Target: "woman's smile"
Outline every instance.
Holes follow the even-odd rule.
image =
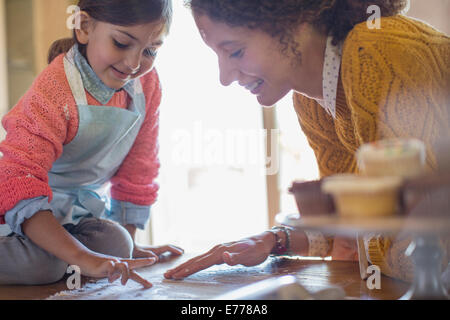
[[[262,88],[262,86],[264,82],[264,80],[260,79],[257,80],[252,82],[246,85],[243,85],[245,88],[246,89],[250,91],[251,93],[256,95],[260,93]]]

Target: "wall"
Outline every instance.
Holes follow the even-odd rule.
[[[66,27],[66,21],[69,16],[66,12],[67,7],[75,1],[72,0],[3,0],[6,4],[7,20],[6,18],[7,40],[8,68],[9,81],[9,107],[13,107],[28,88],[29,88],[37,74],[43,70],[47,64],[47,53],[50,46],[55,40],[62,38],[71,36],[71,32]]]
[[[71,15],[66,12],[69,5],[75,1],[69,0],[32,0],[33,20],[33,30],[34,52],[35,73],[38,74],[47,66],[47,62],[48,50],[54,41],[62,38],[71,37],[71,31],[66,26],[66,20]]]
[[[445,33],[450,34],[450,21],[449,17],[450,9],[450,0],[410,0],[410,9],[407,14],[407,15],[424,21],[432,25],[436,28]]]
[[[26,91],[33,81],[35,76],[34,67],[34,54],[32,28],[33,17],[32,14],[32,4],[31,0],[5,0],[7,17],[6,19],[7,41],[8,69],[8,79],[9,107],[14,106],[20,98]]]

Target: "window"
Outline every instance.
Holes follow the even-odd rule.
[[[220,85],[215,53],[204,44],[195,26],[190,11],[182,6],[177,0],[174,4],[174,19],[170,35],[158,54],[157,67],[162,82],[163,96],[160,118],[160,156],[161,166],[159,178],[160,188],[158,199],[152,209],[152,235],[154,244],[172,243],[191,251],[208,249],[213,244],[234,240],[260,232],[267,228],[267,201],[263,161],[265,155],[261,108],[255,98],[236,85],[226,88]]]

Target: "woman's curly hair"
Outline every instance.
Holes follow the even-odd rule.
[[[283,47],[283,51],[290,47],[295,54],[297,45],[294,40],[295,29],[303,22],[309,23],[319,30],[333,37],[333,43],[336,44],[343,40],[356,24],[366,21],[369,17],[367,10],[369,6],[376,5],[381,9],[381,16],[392,16],[398,14],[406,7],[408,0],[184,0],[185,5],[192,9],[194,13],[205,14],[214,21],[223,22],[234,27],[247,27],[251,29],[259,29],[274,37],[278,37]]]

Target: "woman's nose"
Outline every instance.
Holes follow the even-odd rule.
[[[235,66],[230,63],[219,58],[219,63],[220,81],[223,86],[227,86],[231,85],[234,81],[238,80],[239,71],[238,70]]]

